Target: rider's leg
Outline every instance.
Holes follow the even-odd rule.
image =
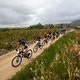
[[[26,56],[25,57],[29,59],[29,57],[30,53],[28,53],[29,47],[28,49],[28,45],[25,49]]]

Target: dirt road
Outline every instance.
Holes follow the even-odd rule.
[[[60,37],[56,39],[52,42],[50,40],[49,43],[44,46],[43,49],[39,49],[37,53],[33,53],[32,57],[33,58],[29,59],[24,58],[21,65],[19,67],[15,68],[11,66],[11,62],[13,58],[13,57],[17,55],[15,51],[15,50],[2,56],[0,56],[0,80],[6,80],[12,77],[12,75],[13,75],[22,68],[24,67],[24,65],[28,64],[35,58],[43,52],[46,47],[47,49],[50,45],[51,44],[52,44],[58,40],[58,39],[64,35],[60,35],[62,36],[58,36]],[[35,44],[31,44],[33,45],[30,45],[30,49],[34,49],[33,48]]]

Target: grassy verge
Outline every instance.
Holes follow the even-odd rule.
[[[13,76],[11,80],[32,80],[30,79],[35,80],[33,79],[38,80],[45,80],[41,78],[45,78],[42,76],[42,73],[43,75],[47,67],[48,70],[48,68],[51,64],[51,62],[56,58],[54,57],[58,54],[61,54],[63,50],[64,52],[65,48],[66,47],[67,47],[71,45],[72,42],[73,44],[73,41],[76,41],[76,37],[75,39],[76,35],[74,32],[69,32],[71,33],[68,33],[61,38],[55,43],[53,44],[55,45],[52,45],[47,49],[38,57],[29,64],[30,65],[25,66],[25,68],[20,71],[16,73],[17,74]],[[62,69],[63,64],[61,67]],[[43,68],[44,65],[45,68]],[[41,79],[39,79],[40,76]],[[60,80],[62,79],[57,79]],[[48,80],[47,78],[46,80]]]

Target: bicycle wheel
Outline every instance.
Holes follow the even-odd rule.
[[[38,50],[38,46],[34,46],[33,51],[35,54]]]
[[[22,57],[19,55],[17,56],[16,56],[13,58],[11,63],[13,67],[16,67],[20,65],[22,61]]]
[[[32,57],[32,51],[33,50],[29,49],[26,54],[26,55],[28,59]]]
[[[45,41],[43,41],[42,44],[43,47],[45,45]]]
[[[41,45],[40,43],[39,48],[42,49],[43,47],[42,43]]]

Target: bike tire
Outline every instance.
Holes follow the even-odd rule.
[[[31,49],[29,49],[26,54],[26,57],[27,55],[29,60],[32,56],[32,52],[33,53]],[[29,53],[29,57],[28,55]]]
[[[38,47],[36,46],[34,46],[33,51],[35,54],[38,50]]]
[[[18,56],[15,56],[12,60],[11,64],[13,67],[17,67],[21,64],[22,60],[22,57],[18,55]],[[18,57],[20,58],[20,62],[16,65],[14,64],[14,60]],[[17,63],[17,62],[16,61],[16,63]]]
[[[42,44],[43,47],[45,45],[45,41],[43,41]]]

